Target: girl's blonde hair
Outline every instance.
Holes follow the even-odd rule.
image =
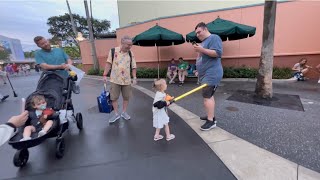
[[[158,91],[161,91],[162,89],[162,85],[166,83],[167,82],[163,79],[155,79],[153,84],[153,88]]]
[[[34,97],[33,95],[31,102],[32,106],[36,106],[34,105],[42,100],[46,101],[45,100],[45,97],[42,95],[35,95]]]

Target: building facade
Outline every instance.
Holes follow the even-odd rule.
[[[208,23],[214,21],[217,17],[239,23],[256,27],[256,34],[252,37],[234,41],[223,41],[223,50],[222,63],[224,67],[247,67],[258,68],[259,64],[262,44],[263,23],[264,13],[264,4],[259,5],[254,5],[215,10],[189,14],[170,16],[172,17],[163,17],[128,26],[122,27],[117,29],[117,38],[111,44],[120,44],[120,40],[125,34],[133,37],[149,29],[157,24],[173,31],[180,33],[184,36],[194,30],[195,25],[200,22]],[[317,19],[320,15],[320,1],[288,1],[284,2],[278,2],[277,9],[275,29],[274,52],[274,67],[288,67],[290,68],[302,58],[307,58],[309,66],[315,66],[320,63],[320,34],[317,32],[320,27],[320,23]],[[172,58],[178,59],[180,56],[194,64],[197,54],[193,51],[191,43],[185,43],[181,45],[164,47],[159,47],[160,53],[159,58],[162,67],[165,67]],[[138,65],[139,66],[157,67],[157,47],[145,47],[133,46],[132,50],[135,55]],[[316,78],[320,75],[313,71],[307,76]],[[86,52],[81,49],[81,53],[90,55],[90,51]],[[104,49],[104,53],[109,51],[109,49]],[[100,41],[99,44],[109,43]]]
[[[0,50],[3,50],[10,54],[10,61],[21,61],[25,60],[25,58],[24,54],[20,40],[11,38],[4,36],[0,35]]]
[[[164,1],[156,0],[144,0],[140,1],[130,0],[117,0],[119,20],[119,26],[122,27],[155,19],[164,17],[196,13],[208,11],[226,9],[230,8],[263,4],[265,0],[234,0],[230,1],[216,0],[205,0],[207,1],[199,0],[162,0]]]

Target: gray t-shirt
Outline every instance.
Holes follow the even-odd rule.
[[[215,86],[219,84],[223,76],[223,70],[221,62],[221,57],[223,52],[222,41],[221,39],[218,35],[212,34],[202,42],[202,46],[206,49],[216,50],[218,57],[211,57],[207,55],[203,54],[201,54],[200,58],[197,59],[196,66],[197,69],[199,74],[199,78],[202,84],[206,83],[210,86]]]

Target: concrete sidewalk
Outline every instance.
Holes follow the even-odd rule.
[[[175,139],[169,142],[164,139],[156,142],[153,139],[155,130],[152,126],[152,104],[153,98],[138,90],[133,89],[134,95],[129,103],[128,113],[132,120],[121,119],[110,125],[107,120],[114,114],[99,113],[97,105],[97,97],[103,88],[102,80],[94,80],[84,79],[81,83],[81,93],[72,95],[72,100],[76,113],[81,112],[84,120],[84,128],[80,133],[74,122],[70,124],[70,128],[64,135],[66,147],[64,157],[60,159],[55,159],[55,138],[49,139],[37,146],[29,149],[29,160],[25,167],[21,168],[14,167],[12,161],[15,151],[10,145],[4,144],[0,149],[0,179],[41,180],[75,179],[80,180],[106,180],[171,180],[175,179],[192,180],[198,179],[205,180],[235,180],[236,178],[205,142],[176,114],[169,110],[171,121],[171,132],[176,135]],[[10,116],[20,113],[20,98],[26,97],[34,91],[38,80],[39,76],[28,76],[14,79],[13,83],[17,89],[18,98],[10,97],[4,102],[0,104],[0,112],[2,116],[0,123],[4,123]],[[0,87],[4,91],[8,91],[11,86],[5,85]]]
[[[312,151],[311,159],[302,155],[306,161],[299,161],[299,155],[292,153],[298,157],[295,159],[291,157],[291,150],[296,151],[293,148],[283,151],[280,147],[279,151],[289,154],[289,158],[278,152],[273,149],[266,148],[264,144],[269,143],[271,147],[274,146],[278,149],[277,141],[263,142],[263,138],[257,140],[250,138],[260,132],[260,136],[276,138],[278,135],[280,139],[284,132],[278,132],[272,123],[277,123],[269,119],[277,119],[276,117],[269,114],[270,118],[263,118],[253,114],[259,112],[253,109],[259,108],[262,112],[273,111],[278,115],[277,108],[266,108],[255,105],[249,106],[245,104],[225,101],[236,89],[252,89],[254,83],[247,81],[228,81],[224,80],[216,95],[217,106],[218,126],[223,128],[216,128],[208,132],[203,132],[198,129],[202,123],[199,119],[199,115],[204,113],[200,106],[202,106],[200,99],[200,95],[196,93],[182,101],[170,106],[170,109],[178,115],[203,139],[225,164],[238,179],[320,179],[320,174],[303,166],[305,165],[317,170],[317,160],[319,156],[316,152]],[[276,92],[297,94],[301,96],[302,101],[308,112],[313,114],[308,119],[314,117],[319,117],[313,109],[317,109],[317,104],[320,100],[318,94],[319,93],[318,84],[310,82],[299,82],[300,84],[292,82],[282,82],[273,84]],[[169,85],[168,93],[175,96],[179,95],[195,87],[195,83],[191,82],[182,87],[174,85]],[[154,94],[151,90],[152,81],[140,81],[136,88],[152,97]],[[266,121],[270,121],[270,126],[263,124],[262,128],[253,126],[257,131],[253,131],[248,129],[246,122],[251,124],[250,119],[256,120],[257,118]],[[311,136],[308,143],[304,138],[299,138],[299,142],[293,142],[289,140],[294,146],[304,141],[301,145],[307,149],[314,148],[317,150],[318,142],[310,142]],[[229,106],[237,107],[242,112],[242,107],[247,108],[242,113],[226,111]],[[261,128],[270,129],[275,130],[274,134],[276,135],[261,133]],[[235,123],[239,117],[247,121],[239,121],[243,124]],[[284,113],[289,113],[293,116],[297,112],[288,111]],[[289,144],[281,148],[291,148]],[[232,117],[221,114],[233,114]],[[234,124],[230,130],[230,121]],[[297,116],[299,117],[306,114],[301,113]],[[238,128],[242,132],[232,130]],[[312,125],[318,127],[313,121]],[[303,130],[308,132],[308,129],[302,128]],[[313,106],[310,107],[311,99]],[[234,85],[229,86],[229,82]],[[228,132],[222,129],[228,129]],[[316,159],[312,159],[315,155]],[[250,112],[250,109],[255,111]],[[226,123],[227,117],[229,119]],[[236,134],[228,133],[232,132]]]

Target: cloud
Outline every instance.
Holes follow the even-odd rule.
[[[47,19],[52,16],[62,15],[69,12],[65,0],[33,0],[29,1],[21,0],[0,0],[0,34],[8,37],[17,39],[21,40],[22,44],[24,50],[32,48],[36,48],[33,42],[33,38],[38,35],[41,35],[48,38],[52,36],[48,32]],[[111,21],[111,30],[114,30],[119,27],[119,24],[117,8],[117,0],[92,0],[93,17],[99,19],[106,19]],[[70,5],[72,13],[75,13],[85,17],[86,16],[85,11],[83,0],[69,0]],[[88,0],[88,4],[90,7],[90,0]]]

